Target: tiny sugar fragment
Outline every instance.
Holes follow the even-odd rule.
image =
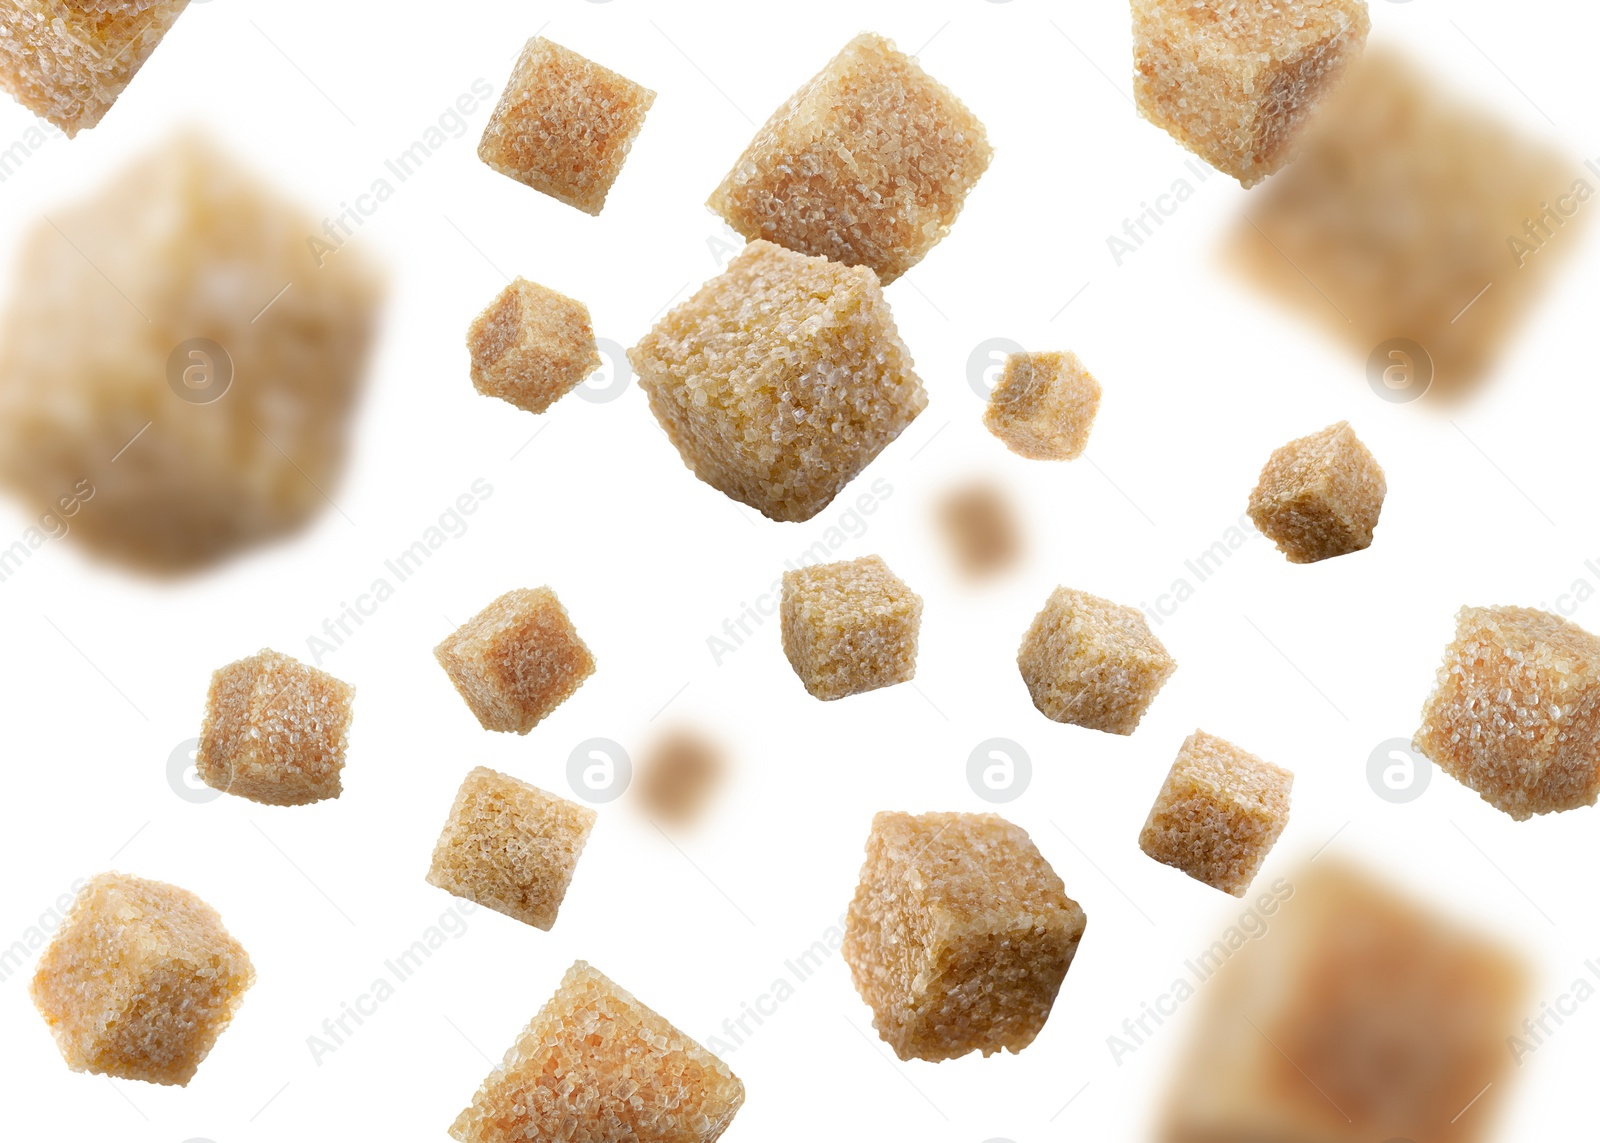
[[[1151,858],[1180,870],[1196,880],[1242,898],[1288,822],[1293,774],[1246,752],[1224,740],[1198,730],[1186,739],[1153,805],[1139,837],[1140,848]]]
[[[484,729],[526,734],[578,689],[595,670],[595,662],[553,590],[546,586],[535,589],[516,589],[501,596],[435,647],[435,656]]]
[[[1001,376],[991,392],[984,415],[984,425],[1014,453],[1033,460],[1072,460],[1083,453],[1101,398],[1101,386],[1072,352],[1015,353],[1008,356]]]
[[[859,885],[848,912],[843,952],[859,993],[874,1012],[874,1027],[901,1059],[947,1060],[978,1050],[986,1057],[1003,1049],[1016,1053],[1029,1045],[1043,1027],[1084,933],[1086,917],[1024,830],[995,815],[882,812],[874,817]]]
[[[485,129],[477,154],[492,169],[591,215],[599,215],[654,99],[656,93],[552,41],[535,36],[525,44],[506,88]]]
[[[1365,0],[1132,0],[1135,66],[1134,89],[1139,112],[1201,158],[1250,187],[1275,172],[1291,159],[1306,123],[1363,50],[1370,24]]]
[[[1433,691],[1424,706],[1414,747],[1446,772],[1516,820],[1595,804],[1600,794],[1600,639],[1572,622],[1544,611],[1515,607],[1465,607],[1458,613],[1455,639],[1446,649]]]
[[[939,502],[937,515],[951,553],[960,571],[970,579],[987,578],[1011,568],[1021,557],[1023,546],[1021,528],[1011,501],[999,487],[985,482],[975,482],[950,490]]]
[[[552,928],[596,816],[594,811],[487,768],[477,767],[470,772],[459,790],[433,854],[426,880],[432,885],[546,931]]]
[[[479,393],[499,398],[532,413],[540,413],[595,372],[601,364],[587,306],[557,292],[519,277],[510,285],[471,323],[467,338],[473,384]]]
[[[1291,563],[1309,563],[1365,549],[1371,544],[1386,493],[1384,472],[1347,423],[1341,421],[1315,434],[1294,440],[1273,452],[1250,498],[1248,512],[1257,528],[1275,542]]]
[[[927,398],[872,271],[797,254],[765,241],[754,241],[688,301],[668,313],[628,354],[653,412],[688,467],[704,482],[775,520],[804,521],[816,515],[926,408]]]
[[[318,669],[266,648],[255,655],[213,672],[196,758],[197,771],[207,786],[264,804],[301,805],[339,797],[355,688]]]
[[[44,1017],[70,1069],[166,1085],[186,1086],[225,1029],[255,978],[245,949],[229,935],[216,911],[191,892],[165,883],[105,872],[85,884],[39,962],[29,990],[35,1005]]]
[[[707,204],[748,240],[765,239],[799,252],[872,268],[885,286],[920,261],[947,233],[992,156],[982,123],[949,91],[883,37],[866,33],[851,41],[834,60],[771,116]]]
[[[1036,707],[1051,720],[1122,735],[1131,735],[1176,664],[1138,610],[1080,591],[1059,586],[1033,621],[1019,649],[1017,664]]]
[[[577,961],[569,968],[557,990],[527,1026],[448,1131],[460,1143],[510,1143],[527,1140],[558,1140],[570,1143],[610,1143],[624,1139],[647,1143],[711,1143],[722,1135],[744,1101],[744,1087],[724,1063],[585,962]]]
[[[892,573],[882,559],[875,555],[853,560],[786,571],[782,578],[781,633],[784,653],[809,694],[829,701],[911,680],[914,676],[923,600]]]

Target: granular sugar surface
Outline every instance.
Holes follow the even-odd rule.
[[[1371,545],[1387,490],[1385,473],[1346,421],[1342,421],[1312,435],[1292,441],[1273,452],[1250,498],[1248,510],[1255,525],[1294,563],[1314,562],[1364,549]]]
[[[500,398],[532,413],[542,413],[561,397],[582,383],[602,365],[588,310],[584,305],[553,290],[518,277],[472,322],[467,337],[473,384],[479,393]]]
[[[1000,377],[990,394],[984,415],[984,425],[1014,453],[1032,460],[1073,460],[1084,451],[1101,399],[1102,387],[1071,351],[1009,354]]]
[[[914,677],[923,600],[898,579],[878,555],[787,571],[782,578],[781,633],[784,652],[809,693],[826,701],[907,681]]]

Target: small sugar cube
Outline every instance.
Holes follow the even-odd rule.
[[[693,297],[667,314],[628,355],[655,416],[688,467],[703,481],[774,520],[803,521],[816,515],[926,408],[927,397],[872,271],[795,253],[766,241],[753,241]]]
[[[71,1070],[185,1087],[215,1044],[254,981],[254,970],[244,948],[226,931],[217,912],[193,893],[169,884],[105,872],[91,879],[81,890],[39,962],[29,988],[35,1005],[44,1018]]]
[[[1287,163],[1308,120],[1363,50],[1370,24],[1365,0],[1132,0],[1135,66],[1134,89],[1139,112],[1201,158],[1250,187]]]
[[[551,929],[597,815],[594,811],[487,768],[473,768],[460,787],[434,851],[426,881],[432,885],[546,931]]]
[[[998,486],[985,482],[973,482],[947,491],[938,504],[937,515],[949,549],[959,570],[970,579],[986,578],[1008,570],[1020,560],[1023,548],[1022,530],[1012,501]]]
[[[513,589],[495,600],[435,648],[434,655],[484,729],[526,734],[576,691],[595,670],[595,662],[553,590],[544,585],[536,589]]]
[[[599,214],[654,100],[656,93],[552,41],[536,36],[524,45],[506,88],[485,129],[477,151],[480,159],[494,170],[593,216]]]
[[[984,415],[984,425],[1014,453],[1032,460],[1071,460],[1082,454],[1101,400],[1101,386],[1071,351],[1009,354],[1000,378],[991,391]]]
[[[1051,720],[1122,735],[1131,735],[1176,664],[1138,610],[1077,590],[1059,586],[1032,622],[1018,652],[1018,666],[1036,707]]]
[[[321,670],[266,648],[253,656],[235,662],[213,672],[196,758],[198,775],[209,787],[267,805],[302,805],[340,796],[355,688]]]
[[[1543,611],[1517,607],[1465,607],[1458,613],[1455,639],[1446,649],[1433,691],[1424,706],[1414,746],[1439,768],[1515,819],[1594,805],[1600,793],[1600,639],[1567,619]]]
[[[1087,917],[1023,829],[991,814],[882,812],[874,817],[859,885],[847,914],[843,953],[859,993],[874,1012],[874,1027],[901,1059],[949,1060],[979,1049],[986,1057],[1002,1049],[1015,1053],[1028,1046],[1043,1027],[1084,933]]]
[[[540,413],[584,381],[600,367],[601,362],[587,308],[582,303],[519,277],[510,285],[472,322],[467,335],[472,380],[478,393],[499,398],[532,413]]]
[[[1309,563],[1365,549],[1371,544],[1386,492],[1384,471],[1346,422],[1341,421],[1315,434],[1289,442],[1272,453],[1249,500],[1248,512],[1255,525],[1294,563]]]
[[[1140,848],[1151,858],[1180,870],[1196,880],[1241,898],[1288,822],[1293,773],[1254,756],[1224,740],[1198,730],[1185,740],[1149,813],[1139,838]]]
[[[790,570],[783,574],[780,610],[782,643],[785,655],[808,692],[817,699],[832,700],[908,681],[914,677],[923,600],[894,575],[878,555],[853,560]]]
[[[676,825],[686,825],[698,818],[726,770],[724,752],[719,745],[700,732],[685,728],[677,728],[669,731],[653,742],[641,759],[633,788],[646,811],[654,819]]]
[[[448,1131],[460,1143],[510,1143],[514,1140],[560,1140],[585,1143],[636,1140],[640,1143],[711,1143],[722,1135],[744,1101],[744,1086],[724,1063],[584,961],[577,961],[569,968],[556,992],[526,1027]]]

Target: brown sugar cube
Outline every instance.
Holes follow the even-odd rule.
[[[986,1057],[1002,1049],[1015,1053],[1028,1046],[1042,1029],[1085,930],[1086,916],[1023,829],[995,815],[880,812],[874,817],[859,885],[848,911],[843,952],[859,993],[874,1012],[874,1027],[902,1060],[915,1058],[936,1062],[980,1050]]]
[[[1293,774],[1246,752],[1224,740],[1198,730],[1185,740],[1149,813],[1139,838],[1140,848],[1151,858],[1180,870],[1196,880],[1242,898],[1288,822]]]
[[[535,589],[514,589],[495,600],[435,648],[435,656],[484,729],[526,734],[578,689],[595,670],[595,662],[553,590],[546,586]]]
[[[256,976],[245,949],[226,931],[217,912],[192,892],[167,884],[109,872],[95,876],[84,886],[39,962],[29,990],[35,1005],[44,1017],[68,1066],[71,1070],[185,1087],[227,1026]]]
[[[1135,66],[1134,87],[1139,113],[1200,157],[1249,187],[1275,172],[1288,161],[1309,118],[1362,52],[1370,26],[1365,0],[1132,0]]]
[[[881,36],[862,33],[771,116],[707,204],[748,240],[765,239],[799,252],[872,268],[885,286],[917,263],[945,236],[993,155],[982,124],[952,93]]]
[[[984,415],[984,425],[1013,452],[1026,458],[1041,460],[1072,460],[1083,453],[1103,393],[1099,383],[1070,351],[1009,354],[999,380],[991,391]]]
[[[1294,563],[1309,563],[1365,549],[1371,544],[1386,492],[1384,471],[1346,422],[1341,421],[1315,434],[1289,442],[1272,453],[1249,500],[1248,512],[1255,525]]]
[[[959,569],[969,578],[985,578],[1007,570],[1019,561],[1023,547],[1021,529],[1012,503],[999,487],[985,482],[974,482],[949,491],[941,500],[937,509],[937,515],[950,550]]]
[[[1600,794],[1600,639],[1568,620],[1543,611],[1516,607],[1465,607],[1458,612],[1455,638],[1445,651],[1434,688],[1424,705],[1414,747],[1446,772],[1516,820],[1595,804]]]
[[[457,794],[433,854],[426,880],[432,885],[545,931],[551,929],[596,816],[594,811],[487,768],[477,767],[468,774]]]
[[[894,575],[880,557],[873,555],[859,559],[786,571],[782,577],[781,634],[784,653],[809,694],[819,699],[831,700],[909,681],[914,677],[923,600]]]
[[[473,384],[479,393],[499,398],[535,414],[544,412],[552,403],[582,383],[601,366],[588,310],[583,304],[519,276],[471,324],[467,338]]]
[[[1059,586],[1032,622],[1019,649],[1017,664],[1037,709],[1051,720],[1122,735],[1131,735],[1176,664],[1138,610],[1080,591]]]
[[[591,215],[599,215],[655,97],[656,93],[552,41],[535,36],[525,44],[506,88],[485,129],[477,151],[480,159],[494,170]]]
[[[744,1086],[724,1063],[584,961],[570,967],[557,990],[519,1036],[448,1131],[460,1143],[510,1143],[515,1140],[567,1140],[576,1143],[601,1143],[625,1139],[648,1143],[711,1143],[722,1135],[744,1101]]]
[[[754,241],[688,301],[668,313],[628,355],[650,402],[651,410],[689,468],[704,482],[775,520],[804,521],[816,515],[924,409],[928,400],[872,271],[797,254],[765,241]]]
[[[668,732],[651,744],[642,758],[632,788],[651,817],[677,825],[688,824],[699,816],[726,769],[723,751],[717,744],[698,732],[683,727]]]
[[[1220,1140],[1270,1140],[1274,1143],[1472,1143],[1501,1138],[1495,1115],[1509,1093],[1522,1038],[1529,976],[1523,957],[1426,909],[1326,855],[1254,896],[1255,926],[1233,926],[1190,964],[1203,998],[1190,1045],[1181,1061],[1156,1135],[1157,1143],[1213,1143]],[[1134,1041],[1118,1036],[1112,1053],[1135,1050]]]

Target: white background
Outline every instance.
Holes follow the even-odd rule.
[[[1595,265],[1577,251],[1479,399],[1447,412],[1377,400],[1361,359],[1222,271],[1216,249],[1249,197],[1214,175],[1139,254],[1115,267],[1104,240],[1184,172],[1185,151],[1132,112],[1124,4],[818,1],[802,6],[690,2],[379,4],[222,0],[192,6],[98,129],[44,145],[0,187],[0,255],[50,207],[100,187],[124,161],[185,120],[208,123],[242,159],[321,214],[335,214],[481,77],[498,93],[522,42],[538,30],[660,92],[603,216],[594,220],[492,173],[473,154],[489,104],[368,222],[359,241],[390,269],[390,298],[348,473],[311,531],[196,578],[156,585],[83,559],[70,540],[50,543],[0,588],[7,794],[0,802],[0,948],[21,938],[75,881],[109,868],[186,885],[215,906],[255,961],[259,983],[186,1090],[69,1073],[25,993],[33,962],[0,983],[0,1112],[8,1138],[157,1140],[437,1139],[573,959],[588,959],[698,1039],[718,1035],[843,914],[875,810],[987,810],[964,776],[968,752],[990,736],[1015,739],[1033,758],[1033,785],[1002,813],[1028,829],[1090,921],[1049,1025],[1022,1055],[902,1065],[878,1040],[837,954],[728,1057],[749,1098],[726,1138],[1141,1139],[1199,1002],[1117,1066],[1105,1042],[1243,907],[1142,856],[1135,836],[1180,741],[1198,725],[1296,771],[1293,820],[1262,875],[1269,880],[1328,843],[1528,952],[1538,969],[1536,999],[1555,999],[1600,947],[1593,903],[1594,811],[1515,824],[1442,775],[1411,805],[1389,805],[1368,786],[1365,763],[1378,742],[1410,735],[1461,603],[1552,605],[1600,551],[1592,513]],[[887,294],[931,396],[928,410],[828,509],[805,525],[770,523],[692,479],[656,427],[636,386],[607,404],[566,398],[540,419],[472,392],[462,340],[468,321],[517,273],[586,301],[600,335],[627,346],[728,257],[728,233],[702,204],[764,117],[857,32],[870,27],[914,52],[986,122],[997,156],[949,238]],[[580,740],[605,736],[635,750],[673,718],[713,728],[733,748],[738,768],[701,829],[669,840],[624,800],[605,806],[551,934],[483,910],[320,1065],[306,1044],[455,902],[422,877],[458,781],[481,763],[566,794],[566,758]],[[1298,568],[1256,536],[1157,631],[1181,666],[1132,738],[1049,723],[1032,708],[1013,662],[1021,631],[1058,582],[1137,604],[1151,601],[1236,520],[1271,448],[1346,417],[1386,467],[1390,494],[1369,552]],[[168,755],[197,732],[210,671],[266,645],[308,659],[306,641],[480,477],[495,490],[470,523],[323,665],[359,688],[344,797],[308,808],[185,800],[168,784]],[[718,666],[706,644],[879,479],[892,488],[840,556],[880,553],[926,601],[916,684],[822,705],[803,693],[768,623]],[[1598,156],[1591,53],[1600,18],[1588,5],[1376,0],[1373,39],[1401,43],[1495,114],[1581,158]],[[580,692],[526,738],[482,732],[433,660],[431,646],[501,591],[553,584],[600,663]],[[992,337],[1077,350],[1106,392],[1086,457],[1056,466],[1016,459],[982,429],[966,366],[975,347]],[[1030,560],[991,588],[963,587],[930,524],[931,502],[954,481],[985,472],[1006,483],[1026,510]],[[1600,1009],[1592,1005],[1524,1064],[1501,1117],[1507,1138],[1568,1138],[1591,1085]],[[22,136],[34,120],[9,100],[0,106],[0,145]],[[22,534],[29,515],[5,501],[0,540]],[[1600,629],[1600,602],[1574,616]]]

